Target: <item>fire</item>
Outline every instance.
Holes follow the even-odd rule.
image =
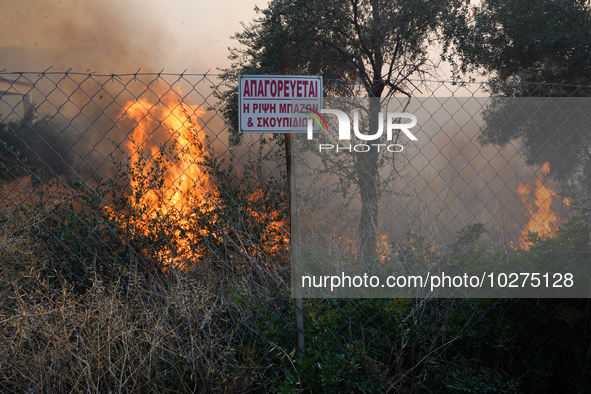
[[[165,174],[166,182],[166,195],[159,198],[153,194],[149,196],[142,196],[152,203],[160,205],[166,210],[166,205],[180,207],[187,202],[188,197],[195,193],[200,194],[200,188],[196,187],[200,183],[207,183],[208,179],[199,164],[203,157],[204,153],[202,149],[202,130],[198,128],[196,118],[202,115],[204,111],[196,105],[187,104],[177,101],[176,95],[169,92],[156,104],[151,104],[145,99],[129,102],[124,108],[125,114],[135,120],[137,123],[127,144],[127,148],[132,162],[137,161],[142,152],[147,153],[153,158],[158,156],[160,147],[155,139],[157,129],[161,127],[170,133],[164,136],[164,142],[172,142],[174,164],[168,167]],[[132,187],[136,186],[132,179]]]
[[[528,213],[530,218],[528,222],[521,232],[520,243],[524,249],[528,250],[530,246],[527,238],[529,233],[535,233],[542,237],[548,237],[554,235],[556,228],[560,221],[556,214],[551,210],[552,201],[552,197],[557,194],[544,184],[545,177],[548,183],[552,184],[553,180],[547,177],[550,172],[549,162],[546,162],[542,164],[541,173],[532,181],[520,185],[517,191],[521,198]],[[533,204],[530,202],[533,195]]]
[[[241,250],[249,256],[256,257],[260,257],[260,250],[261,245],[266,254],[271,256],[275,259],[280,259],[280,255],[286,248],[290,241],[289,235],[286,229],[286,222],[283,218],[282,212],[270,208],[266,206],[265,201],[268,197],[264,191],[259,188],[251,192],[247,198],[247,205],[245,213],[251,223],[251,227],[257,227],[265,229],[259,239],[260,245],[251,245],[243,247]]]
[[[165,272],[172,268],[186,271],[196,263],[213,257],[219,258],[218,252],[226,253],[224,259],[237,257],[251,261],[262,260],[280,260],[289,243],[289,235],[285,228],[283,210],[280,206],[270,207],[269,201],[281,201],[281,198],[251,184],[234,185],[232,189],[236,194],[229,197],[227,189],[217,189],[216,180],[211,178],[204,164],[211,158],[206,147],[205,131],[200,127],[198,122],[205,112],[200,106],[180,101],[183,93],[176,87],[152,100],[142,98],[127,102],[121,112],[121,126],[129,130],[129,137],[123,148],[129,159],[128,179],[130,192],[125,196],[126,208],[120,213],[109,207],[104,208],[110,219],[115,221],[131,239],[140,239],[142,254],[158,261]]]
[[[201,260],[201,254],[191,246],[196,237],[193,222],[196,210],[205,209],[202,203],[206,196],[210,201],[216,197],[208,177],[200,164],[207,155],[203,149],[203,131],[198,125],[197,119],[205,112],[198,106],[181,102],[182,92],[177,88],[162,95],[154,102],[144,98],[127,102],[122,109],[123,119],[128,118],[134,120],[134,126],[124,147],[129,158],[130,168],[129,172],[130,194],[126,196],[133,213],[120,218],[110,207],[106,208],[110,217],[118,222],[120,226],[129,229],[148,240],[169,239],[167,243],[154,251],[158,260],[162,263],[165,271],[170,267],[178,268],[182,270],[189,268],[188,262]]]

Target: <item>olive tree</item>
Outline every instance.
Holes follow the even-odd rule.
[[[344,81],[349,83],[325,83],[324,96],[361,96],[369,98],[369,135],[376,134],[380,99],[396,95],[411,96],[416,88],[412,81],[436,73],[436,67],[429,52],[434,46],[441,23],[450,15],[457,4],[449,0],[272,0],[265,9],[256,9],[261,15],[234,37],[243,47],[231,49],[232,66],[224,71],[222,78],[231,88],[219,98],[225,105],[223,110],[227,118],[235,123],[237,108],[236,79],[239,74],[278,74],[281,61],[289,61],[292,74],[322,75],[325,80]],[[359,227],[359,252],[372,261],[376,257],[380,153],[372,151],[355,156],[350,166],[352,179],[358,188],[361,201],[361,219]],[[239,136],[234,133],[233,142],[239,143]]]

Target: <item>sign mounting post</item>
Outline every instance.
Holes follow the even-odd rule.
[[[298,243],[295,239],[297,235],[295,194],[295,176],[292,163],[293,159],[292,133],[307,133],[310,120],[309,112],[318,112],[322,109],[323,87],[323,81],[321,76],[304,76],[290,75],[289,62],[281,62],[281,75],[239,75],[239,98],[238,102],[239,112],[238,120],[240,133],[283,133],[285,137],[286,163],[286,170],[289,192],[291,270],[299,269],[299,262]],[[300,358],[304,356],[304,340],[303,307],[300,283],[292,283],[297,335],[297,353]],[[292,273],[292,277],[300,276]]]

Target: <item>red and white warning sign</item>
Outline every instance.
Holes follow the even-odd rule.
[[[260,75],[240,75],[239,80],[239,127],[241,133],[283,133],[306,132],[310,113],[319,112],[322,108],[322,101],[323,89],[321,76]]]

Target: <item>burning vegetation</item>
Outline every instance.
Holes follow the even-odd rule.
[[[186,271],[198,262],[215,260],[282,261],[290,239],[285,228],[285,210],[282,205],[283,197],[279,188],[264,187],[247,182],[237,185],[219,165],[208,146],[207,136],[199,123],[205,111],[197,105],[181,101],[183,93],[177,87],[159,96],[155,101],[143,98],[125,103],[121,115],[121,123],[132,121],[132,129],[123,148],[129,160],[126,173],[129,184],[124,198],[126,207],[122,210],[106,206],[105,211],[131,239],[142,240],[141,254],[159,262],[165,272],[172,268]]]
[[[89,152],[95,152],[98,158],[115,157],[119,160],[117,170],[108,175],[111,179],[97,187],[112,186],[111,198],[96,198],[102,205],[97,209],[82,199],[70,210],[66,203],[76,195],[86,198],[78,189],[69,189],[68,179],[51,167],[57,186],[45,186],[48,194],[61,190],[71,190],[71,195],[64,199],[64,209],[77,220],[83,217],[82,211],[102,224],[110,233],[96,242],[102,249],[89,242],[80,242],[81,236],[72,221],[62,220],[66,241],[55,241],[60,250],[47,252],[59,265],[64,259],[62,252],[72,254],[72,264],[78,264],[76,253],[79,247],[83,256],[115,257],[127,262],[129,256],[154,263],[161,270],[177,269],[185,271],[200,263],[220,262],[239,267],[255,262],[259,265],[269,262],[286,262],[288,258],[289,232],[286,228],[289,213],[283,179],[258,174],[257,169],[263,166],[260,152],[250,146],[246,148],[258,157],[249,163],[247,155],[240,155],[237,164],[233,164],[233,150],[226,148],[223,158],[215,155],[204,125],[209,114],[203,107],[193,104],[179,88],[168,83],[160,77],[149,82],[141,80],[139,85],[126,84],[125,95],[129,93],[137,98],[125,100],[123,95],[109,94],[106,83],[93,97],[113,97],[113,105],[97,104],[95,109],[103,118],[90,118],[85,137],[104,138],[83,148],[75,144],[85,165],[94,165]],[[549,164],[545,163],[537,176],[510,191],[520,197],[510,201],[518,203],[510,213],[517,219],[516,213],[523,208],[527,214],[527,224],[511,234],[516,240],[514,248],[531,249],[530,233],[542,238],[554,237],[561,224],[560,216],[556,212],[556,194],[552,189]],[[408,261],[415,259],[429,260],[424,256],[437,247],[450,241],[449,237],[436,241],[421,231],[403,238],[389,228],[382,230],[375,249],[380,262],[385,265],[390,259]],[[330,245],[351,260],[358,258],[355,240],[357,236],[354,229]],[[51,243],[56,225],[39,229],[43,245]],[[111,153],[105,148],[107,140],[118,145],[121,155]],[[20,138],[25,134],[22,127],[14,129]],[[22,187],[25,183],[22,178],[13,182]],[[74,128],[74,122],[68,118],[64,123]],[[322,218],[314,216],[313,221],[322,222]],[[90,192],[94,185],[83,186]],[[94,108],[80,104],[76,108]],[[65,144],[71,150],[74,143]],[[272,160],[282,160],[277,154]],[[114,122],[115,128],[104,118]],[[25,168],[16,174],[26,173]],[[457,214],[452,208],[449,214]],[[55,162],[45,164],[55,166]],[[441,211],[441,216],[449,213]]]
[[[547,185],[552,185],[553,181],[549,176],[550,170],[549,162],[544,162],[539,174],[531,181],[520,185],[517,191],[524,205],[524,207],[529,217],[529,221],[521,231],[519,243],[525,250],[529,249],[531,243],[528,239],[531,233],[541,237],[553,237],[561,221],[552,208],[553,197],[556,197],[556,193]]]

